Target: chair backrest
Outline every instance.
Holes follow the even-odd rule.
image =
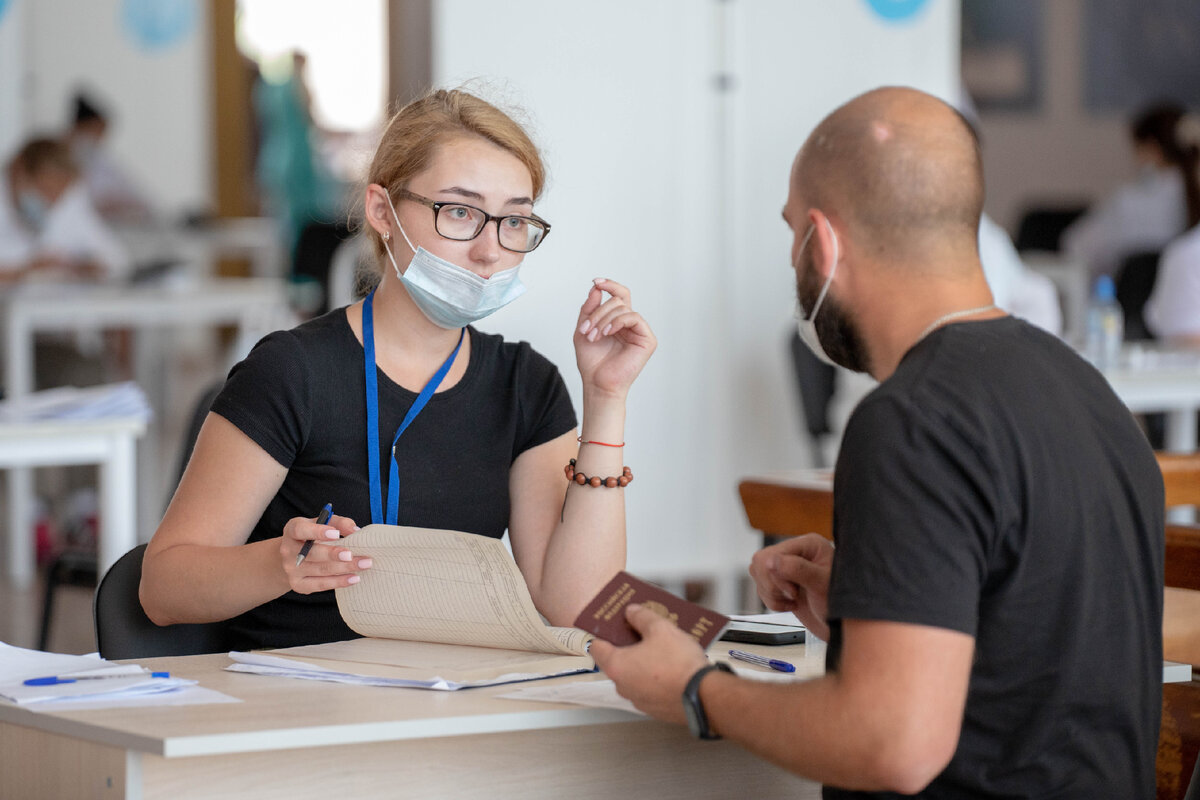
[[[1156,457],[1163,476],[1165,492],[1165,504],[1168,508],[1185,505],[1200,505],[1200,453],[1176,453],[1156,452]]]
[[[224,652],[228,650],[225,623],[185,624],[159,627],[147,617],[140,603],[138,594],[145,544],[140,544],[118,559],[99,582],[94,596],[93,613],[98,652],[104,659],[124,659]]]
[[[1159,253],[1152,251],[1132,254],[1123,259],[1116,275],[1115,284],[1116,299],[1122,308],[1124,319],[1124,340],[1129,341],[1151,340],[1155,338],[1146,325],[1143,312],[1146,303],[1152,293],[1158,271]]]
[[[365,236],[357,235],[342,242],[333,255],[329,278],[329,308],[336,308],[356,302],[364,297],[370,290],[375,279],[366,273],[372,262],[370,242]]]
[[[1056,252],[1060,250],[1060,238],[1064,230],[1088,209],[1085,204],[1062,204],[1050,206],[1031,206],[1024,211],[1019,222],[1014,243],[1018,251],[1036,250]]]

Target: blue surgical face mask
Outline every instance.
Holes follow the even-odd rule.
[[[402,273],[386,240],[384,244],[397,276],[417,306],[435,324],[446,329],[458,329],[478,321],[510,303],[526,291],[518,276],[519,266],[495,273],[489,278],[484,278],[464,268],[430,253],[422,247],[414,247],[401,226],[389,195],[388,200],[392,215],[401,234],[414,254],[406,270]]]
[[[21,189],[18,194],[18,204],[21,215],[36,229],[40,229],[43,225],[48,211],[48,203],[39,193],[30,189]]]
[[[801,305],[800,310],[800,318],[797,324],[800,338],[820,360],[832,366],[839,366],[827,354],[820,341],[815,324],[816,317],[835,275],[839,256],[839,246],[837,236],[827,218],[823,220],[833,241],[833,266],[817,298],[811,311],[806,313]],[[793,263],[793,269],[797,269],[800,258],[812,235],[815,228],[811,225],[800,246],[796,259]]]

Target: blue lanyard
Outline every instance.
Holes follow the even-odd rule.
[[[371,512],[372,523],[377,524],[385,521],[382,511],[382,488],[380,480],[378,391],[373,328],[373,290],[364,300],[362,321],[367,415],[367,446]],[[388,500],[386,524],[397,525],[399,500],[398,477],[398,464],[396,458],[396,445],[401,435],[426,405],[448,372],[460,349],[466,331],[463,327],[457,346],[445,362],[426,384],[406,414],[393,439],[388,484]]]

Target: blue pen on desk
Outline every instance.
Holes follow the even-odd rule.
[[[331,503],[326,503],[316,520],[317,525],[327,524],[332,516],[332,508]],[[297,568],[301,564],[310,552],[315,540],[307,540],[302,547],[297,556],[296,563]]]
[[[788,662],[782,660],[769,658],[764,656],[758,655],[743,651],[730,649],[728,653],[730,657],[739,660],[770,668],[777,671],[790,673],[795,671],[794,665]]]
[[[74,677],[49,676],[26,679],[23,683],[28,686],[46,686],[75,683],[76,681],[147,677],[144,673],[120,673],[116,674],[82,675]],[[151,672],[148,677],[153,678],[170,678],[169,672]]]

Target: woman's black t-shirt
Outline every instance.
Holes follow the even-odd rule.
[[[314,517],[325,503],[332,503],[335,514],[352,518],[360,526],[371,523],[367,462],[364,352],[342,308],[289,330],[272,333],[259,342],[245,360],[235,366],[211,409],[240,429],[289,471],[252,532],[249,542],[280,536],[286,522],[296,516]],[[399,469],[399,525],[466,531],[499,539],[509,521],[509,469],[519,454],[574,429],[576,417],[559,370],[524,342],[514,344],[469,327],[470,359],[465,375],[455,386],[435,394],[397,442],[396,452]],[[303,596],[292,591],[229,621],[234,648],[281,647],[347,639],[356,635],[340,618],[332,590]],[[401,387],[378,371],[380,468],[385,509],[392,439],[417,394]]]

